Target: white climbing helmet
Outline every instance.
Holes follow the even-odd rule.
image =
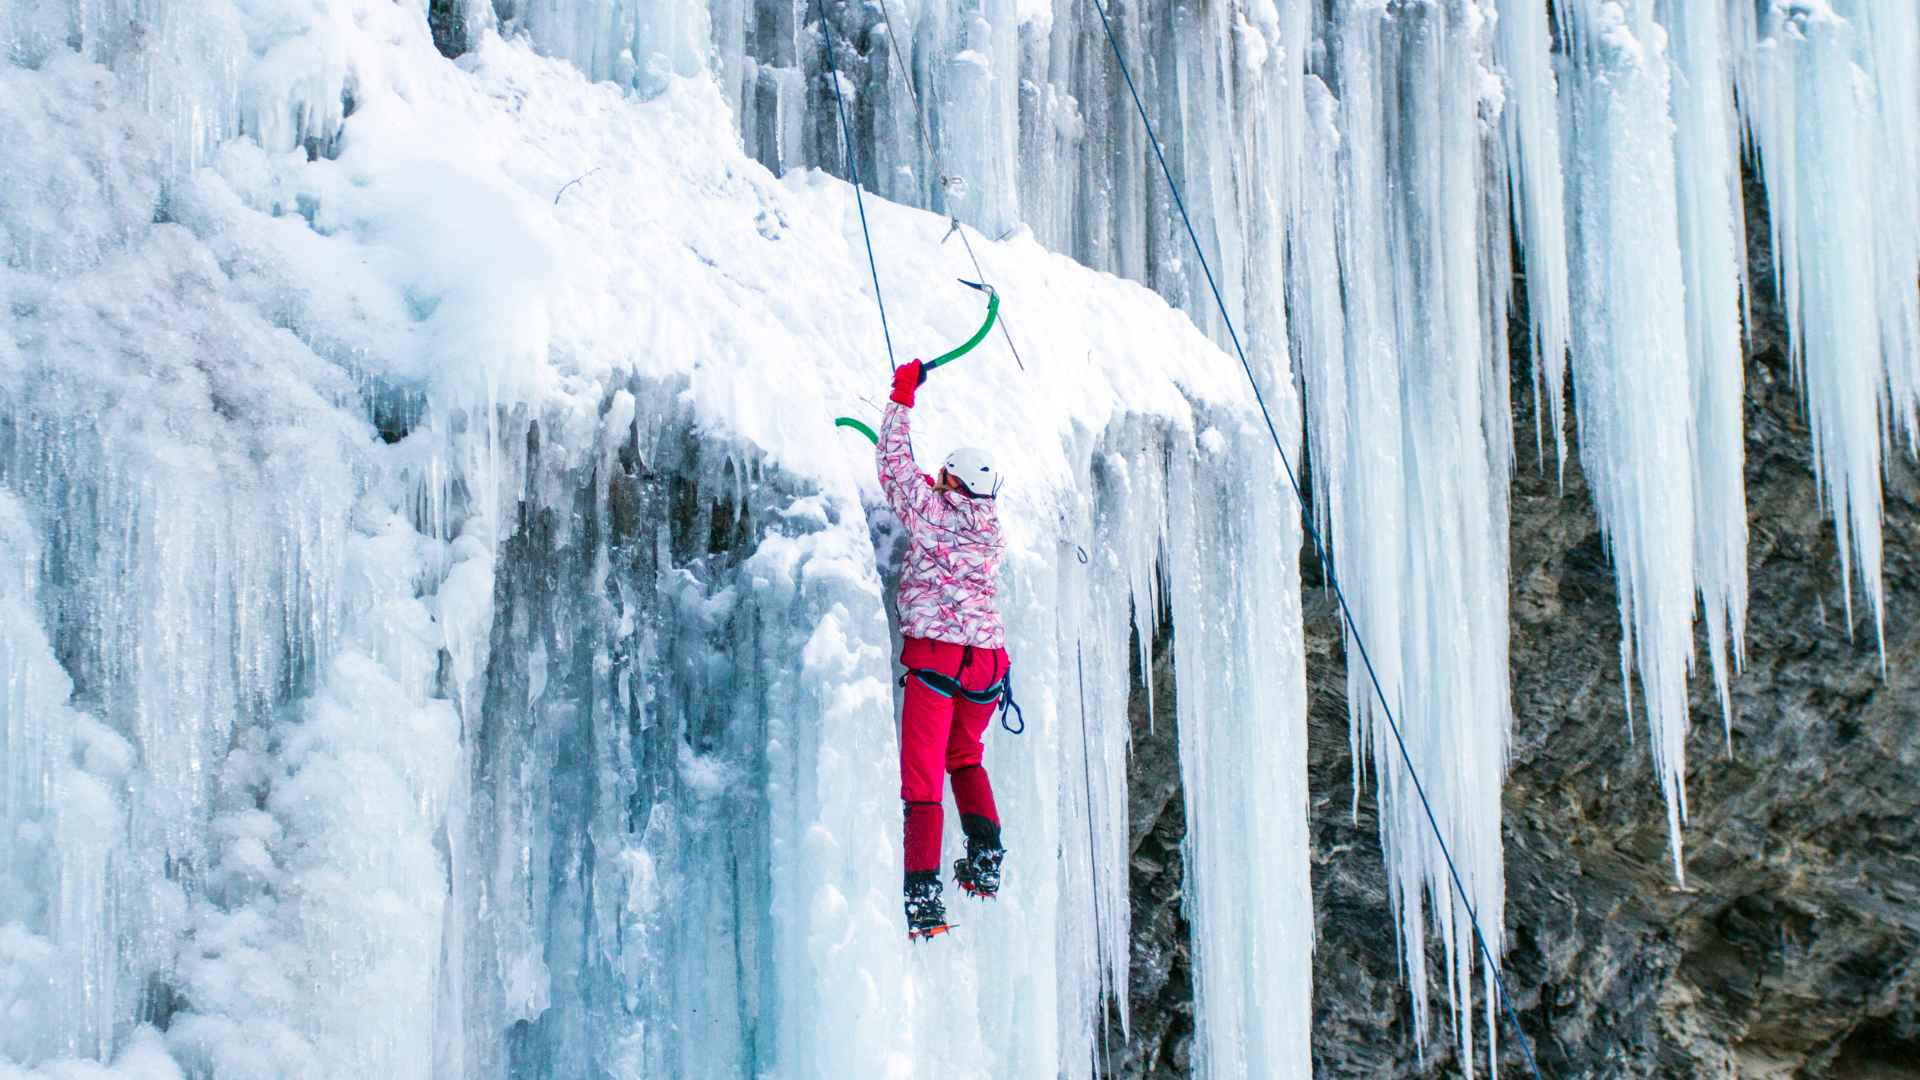
[[[944,461],[943,470],[955,479],[974,497],[992,498],[996,495],[1001,482],[1001,477],[986,450],[970,447],[964,447],[952,451]]]

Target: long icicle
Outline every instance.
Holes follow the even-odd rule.
[[[1538,1080],[1544,1080],[1509,993],[1480,926],[1479,920],[1401,731],[1338,580],[1329,550],[1311,516],[1302,514],[1303,524],[1325,569],[1329,589],[1333,593],[1395,739],[1399,751],[1446,862],[1457,897],[1467,912],[1477,948],[1481,952],[1532,1075]],[[1238,358],[1246,374],[1289,484],[1302,507],[1306,499],[1227,308],[1223,297],[1152,124],[1117,39],[1102,0],[1092,0],[1159,165],[1217,305]]]

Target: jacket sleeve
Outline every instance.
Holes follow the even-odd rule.
[[[933,498],[931,487],[915,465],[910,440],[910,409],[895,403],[889,403],[881,427],[876,449],[878,478],[891,508],[911,528],[928,513],[928,504]]]

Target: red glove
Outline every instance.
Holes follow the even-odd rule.
[[[895,369],[893,381],[893,389],[890,397],[892,401],[908,408],[914,407],[917,388],[925,381],[926,376],[921,360],[916,359]]]

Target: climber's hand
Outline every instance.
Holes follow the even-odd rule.
[[[926,375],[922,362],[916,359],[895,369],[893,379],[893,388],[890,400],[909,408],[914,407],[917,388],[926,381]]]

